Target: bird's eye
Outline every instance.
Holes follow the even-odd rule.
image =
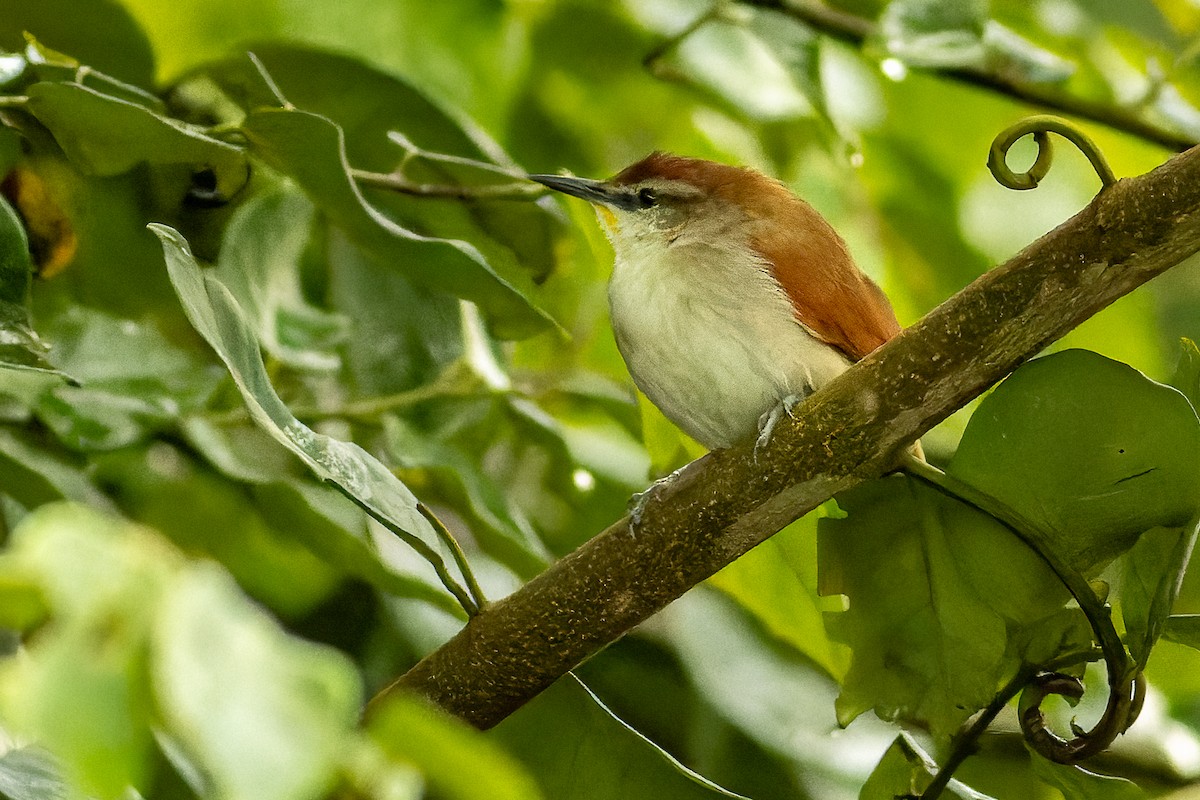
[[[655,191],[649,188],[641,188],[637,194],[637,199],[643,208],[648,208],[654,206],[657,202],[657,195]]]

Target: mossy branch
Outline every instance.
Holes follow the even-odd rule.
[[[454,637],[383,691],[414,690],[482,729],[494,725],[567,672],[697,584],[836,493],[895,469],[902,449],[1055,340],[1121,296],[1200,250],[1200,148],[1179,155],[1147,175],[1116,181],[1073,218],[983,276],[809,399],[794,420],[783,421],[769,444],[755,453],[749,445],[709,454],[683,469],[675,480],[652,492],[635,536],[626,518],[618,521],[508,597],[489,605]]]

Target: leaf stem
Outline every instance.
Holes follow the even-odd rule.
[[[418,510],[427,521],[433,526],[439,537],[450,550],[456,564],[467,583],[467,587],[475,604],[477,613],[487,605],[487,599],[477,581],[462,549],[457,540],[428,506],[423,503],[418,503]]]
[[[444,587],[454,596],[469,617],[477,614],[480,609],[477,603],[459,583],[451,575],[444,561],[436,551],[419,538],[400,528],[337,482],[325,479],[356,505],[385,528],[403,541],[425,559],[434,569]],[[418,503],[418,509],[424,508],[422,504]]]

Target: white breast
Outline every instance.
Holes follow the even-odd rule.
[[[716,238],[716,245],[670,241],[662,236],[621,237],[618,233],[613,237],[617,258],[609,290],[612,321],[618,345],[635,383],[674,423],[709,449],[726,448],[754,436],[760,415],[791,394],[802,398],[848,368],[849,360],[811,335],[794,317],[791,304],[767,268],[750,250]]]

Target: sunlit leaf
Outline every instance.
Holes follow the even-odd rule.
[[[858,800],[893,800],[906,797],[919,797],[937,773],[939,767],[908,733],[901,733],[884,755],[863,786]],[[962,800],[991,800],[988,796],[975,791],[957,780],[951,780],[941,795]]]
[[[0,795],[10,800],[67,800],[68,790],[52,757],[41,749],[31,746],[10,749],[0,756]]]
[[[128,785],[139,786],[148,774],[152,706],[146,662],[146,645],[156,601],[176,564],[172,554],[147,532],[134,531],[118,521],[79,506],[57,505],[34,511],[15,532],[11,559],[5,566],[36,577],[54,620],[52,627],[30,644],[28,658],[8,663],[0,676],[0,701],[7,719],[55,753],[72,784],[103,798],[121,797]]]
[[[1157,526],[1180,526],[1195,514],[1200,494],[1200,424],[1188,400],[1174,388],[1155,383],[1129,366],[1087,351],[1067,350],[1025,364],[990,394],[974,413],[947,472],[1015,508],[1051,533],[1053,547],[1077,569],[1088,570],[1130,547],[1142,532]]]
[[[1061,765],[1035,755],[1030,760],[1034,772],[1046,783],[1062,792],[1065,800],[1141,800],[1147,796],[1142,789],[1127,779],[1098,774],[1078,765]]]
[[[617,718],[574,675],[567,675],[496,727],[491,735],[524,763],[548,798],[587,797],[591,800],[623,800],[633,795],[675,800],[690,798],[741,797],[721,788],[683,766],[671,756]]]
[[[447,800],[539,800],[542,796],[536,784],[518,762],[487,737],[421,699],[396,694],[378,709],[372,712],[369,728],[370,736],[388,756],[418,769],[430,787]]]
[[[362,690],[356,670],[344,656],[334,650],[288,637],[268,615],[249,602],[223,572],[207,564],[189,567],[168,590],[154,629],[154,681],[157,703],[168,725],[205,771],[219,796],[268,800],[301,800],[322,794],[331,784],[347,739],[357,720]]]

